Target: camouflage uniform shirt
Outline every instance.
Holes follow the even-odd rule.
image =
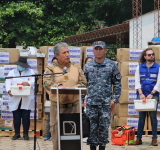
[[[114,61],[111,60],[107,58],[106,57],[102,63],[97,63],[94,59],[86,64],[84,67],[84,73],[86,77],[87,81],[87,86],[88,90],[87,99],[86,103],[87,103],[91,105],[101,105],[106,104],[104,105],[109,105],[112,99],[115,103],[117,103],[121,93],[121,76],[118,68]],[[113,86],[113,96],[112,93],[112,84]]]

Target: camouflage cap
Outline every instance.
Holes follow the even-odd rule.
[[[98,46],[102,48],[105,48],[105,42],[101,41],[97,41],[93,43],[93,48],[94,48]]]

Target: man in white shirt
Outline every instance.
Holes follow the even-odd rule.
[[[147,99],[155,99],[157,102],[157,107],[158,105],[159,99],[160,81],[160,74],[159,63],[158,65],[155,61],[155,55],[152,49],[153,48],[147,48],[147,49],[143,51],[141,56],[140,59],[140,64],[141,65],[137,66],[135,74],[135,88],[137,91],[137,99],[141,99],[142,100],[146,98]],[[138,145],[142,144],[142,140],[141,140],[143,132],[144,125],[145,123],[146,111],[140,111],[139,114],[139,120],[138,125],[137,138],[133,145]],[[152,133],[152,140],[151,144],[154,146],[158,146],[157,139],[157,111],[149,111],[150,119],[151,117]]]
[[[23,127],[23,136],[24,140],[29,140],[28,133],[28,132],[30,125],[30,113],[31,109],[34,109],[34,77],[22,77],[18,78],[6,79],[6,90],[10,96],[9,99],[9,110],[12,111],[13,115],[13,120],[15,132],[15,134],[12,138],[12,140],[16,140],[20,138],[20,133],[21,119],[22,117]],[[8,77],[24,76],[31,75],[35,74],[33,70],[29,69],[30,66],[27,63],[27,58],[25,57],[19,57],[19,60],[14,64],[17,64],[17,68],[9,72]],[[13,96],[10,89],[11,86],[17,86],[17,84],[21,84],[23,86],[31,86],[31,92],[30,96]]]

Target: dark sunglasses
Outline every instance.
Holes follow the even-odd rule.
[[[150,55],[154,56],[156,54],[153,53],[151,54],[147,54],[147,56],[152,56]]]

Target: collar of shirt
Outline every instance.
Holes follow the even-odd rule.
[[[152,67],[156,67],[154,66],[155,62],[154,61],[149,68]],[[143,67],[144,67],[148,68],[146,64],[146,61],[143,65]]]
[[[93,60],[94,62],[94,66],[105,66],[106,64],[106,59],[108,58],[104,58],[103,62],[102,63],[98,63],[95,61],[95,57]]]

